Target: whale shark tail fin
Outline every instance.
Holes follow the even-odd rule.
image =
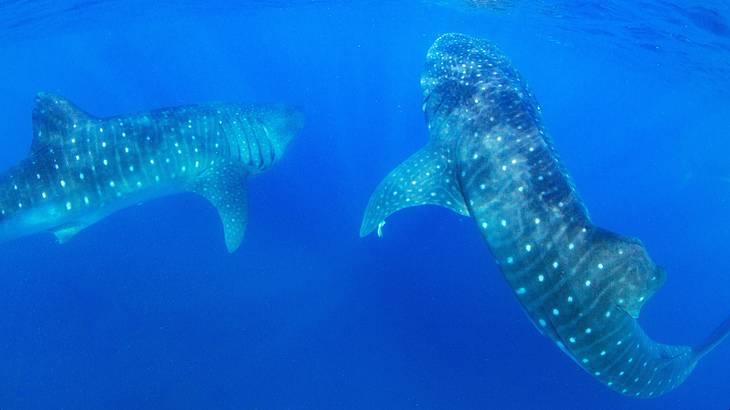
[[[36,151],[50,146],[62,144],[67,136],[74,127],[79,127],[84,125],[93,117],[86,113],[64,98],[50,93],[38,93],[36,96],[32,115],[33,135],[33,140],[31,150]]]
[[[380,237],[380,230],[388,216],[404,208],[422,205],[437,205],[450,209],[460,215],[468,216],[469,212],[460,189],[455,163],[451,158],[452,154],[448,148],[438,146],[434,144],[429,144],[410,157],[389,174],[379,185],[372,195],[367,206],[360,230],[361,237],[366,236],[377,229]]]
[[[730,316],[725,321],[720,324],[705,342],[700,345],[693,348],[694,353],[696,360],[699,360],[712,350],[724,340],[730,333]]]
[[[238,249],[243,240],[248,220],[247,209],[247,197],[246,180],[247,174],[245,168],[241,166],[226,164],[228,165],[216,165],[211,167],[192,184],[189,190],[207,199],[217,210],[224,228],[225,243],[229,252],[233,252]]]

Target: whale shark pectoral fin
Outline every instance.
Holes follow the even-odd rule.
[[[394,170],[381,182],[372,195],[367,206],[360,230],[361,238],[377,229],[379,236],[382,236],[382,229],[385,219],[390,215],[403,208],[422,205],[437,205],[450,209],[460,215],[468,216],[469,212],[461,192],[455,167],[449,149],[430,144],[414,154]]]
[[[218,165],[209,169],[192,185],[191,190],[207,199],[218,211],[224,229],[225,241],[228,251],[232,253],[239,248],[244,236],[248,218],[247,213],[246,172],[242,166],[230,165]]]
[[[53,232],[59,244],[65,244],[86,227],[86,225],[67,225],[57,228]]]
[[[35,100],[32,122],[33,126],[33,138],[31,150],[35,152],[50,145],[60,145],[73,127],[78,127],[88,121],[91,117],[64,98],[48,93],[38,93]]]

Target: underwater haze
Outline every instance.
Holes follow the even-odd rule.
[[[500,47],[540,101],[543,122],[593,221],[606,229],[641,239],[655,262],[667,271],[667,281],[643,308],[639,322],[653,340],[670,344],[697,346],[730,314],[730,6],[726,1],[613,0],[609,1],[446,0],[376,1],[250,1],[209,3],[202,1],[7,1],[0,4],[0,173],[27,158],[33,138],[31,115],[38,91],[63,96],[94,115],[104,117],[209,102],[285,104],[303,110],[306,125],[271,169],[248,180],[248,227],[241,248],[229,254],[216,208],[192,192],[163,197],[120,210],[61,244],[50,234],[29,235],[0,245],[0,409],[730,409],[730,340],[710,352],[681,386],[658,399],[638,400],[619,395],[594,379],[534,328],[471,220],[437,207],[416,207],[389,217],[380,237],[358,235],[368,198],[383,177],[428,140],[420,81],[429,47],[442,33],[456,32],[483,38]]]

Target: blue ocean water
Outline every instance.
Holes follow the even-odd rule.
[[[642,311],[641,325],[659,342],[697,345],[730,313],[730,163],[726,154],[730,148],[730,6],[724,1],[613,0],[609,1],[260,1],[226,2],[61,1],[6,1],[0,4],[0,169],[6,169],[26,156],[31,139],[30,113],[36,91],[48,91],[65,96],[93,114],[110,115],[206,101],[274,101],[303,107],[308,124],[279,165],[250,181],[250,220],[244,246],[231,256],[226,252],[216,210],[193,194],[168,197],[124,210],[90,227],[63,246],[48,235],[36,235],[0,245],[0,409],[730,409],[730,341],[716,348],[678,390],[655,400],[639,401],[621,397],[595,381],[534,329],[511,292],[471,221],[435,207],[412,208],[390,218],[382,239],[357,237],[362,214],[373,188],[397,164],[427,141],[419,81],[428,47],[443,32],[464,32],[497,43],[527,80],[543,106],[544,121],[596,224],[640,239],[669,274],[667,283]]]

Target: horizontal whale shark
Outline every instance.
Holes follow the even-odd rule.
[[[292,108],[275,105],[251,105],[214,103],[163,109],[143,113],[105,118],[91,116],[59,96],[43,93],[36,97],[33,113],[33,138],[30,155],[0,176],[0,240],[8,240],[39,232],[52,232],[62,244],[85,228],[118,210],[150,199],[181,192],[193,192],[202,196],[215,206],[223,223],[226,246],[231,253],[238,248],[242,240],[247,222],[246,178],[269,168],[281,158],[287,146],[303,126],[303,115]]]
[[[366,210],[360,233],[362,237],[376,230],[380,236],[386,217],[403,208],[427,204],[442,206],[473,219],[512,289],[536,327],[587,372],[615,391],[631,397],[652,398],[673,390],[685,380],[700,359],[730,333],[730,319],[726,320],[701,346],[693,347],[664,345],[650,339],[637,322],[642,306],[665,282],[665,272],[654,264],[640,241],[612,233],[592,223],[541,124],[540,107],[518,73],[503,54],[489,42],[458,34],[446,34],[439,38],[428,51],[426,68],[421,80],[425,101],[423,106],[429,131],[429,143],[389,174],[374,191]]]

